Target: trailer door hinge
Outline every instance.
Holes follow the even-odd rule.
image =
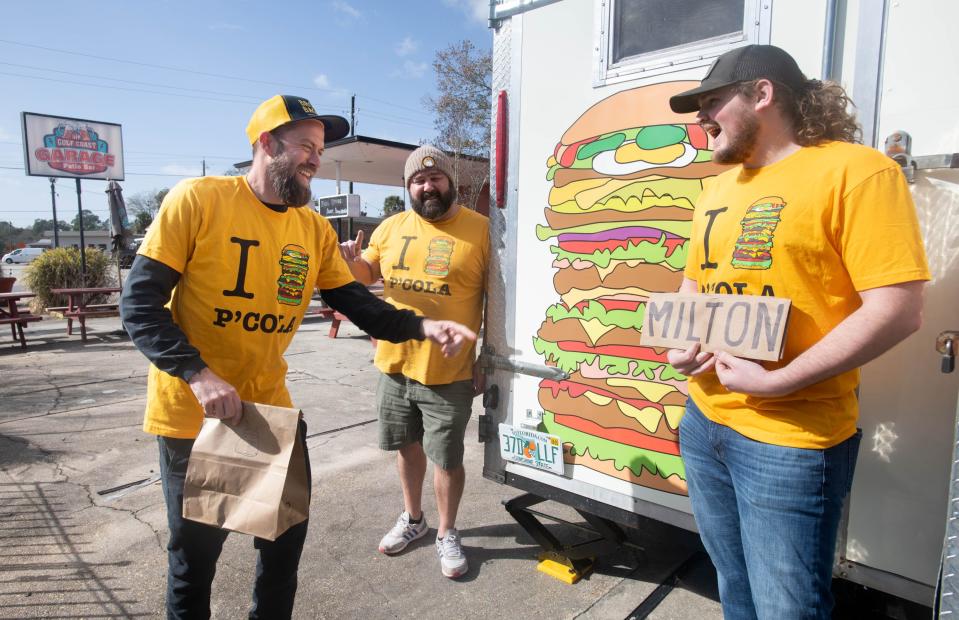
[[[478,425],[478,441],[482,443],[489,443],[495,438],[499,428],[494,423],[492,415],[482,414],[477,417]]]
[[[909,133],[904,131],[896,131],[886,138],[884,146],[884,153],[897,162],[901,167],[908,183],[915,183],[915,175],[918,170],[949,169],[959,168],[959,153],[918,156],[913,156],[911,152],[911,137]]]

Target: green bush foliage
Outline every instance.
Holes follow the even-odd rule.
[[[116,268],[109,255],[97,249],[87,248],[85,252],[86,266],[86,277],[81,277],[81,262],[79,250],[75,248],[57,248],[45,252],[30,263],[26,268],[25,275],[26,285],[37,295],[31,302],[31,307],[34,312],[43,312],[47,307],[66,306],[67,296],[51,294],[51,289],[62,288],[97,287],[115,286],[116,280],[111,270]],[[107,295],[87,297],[86,304],[102,303],[107,300]]]

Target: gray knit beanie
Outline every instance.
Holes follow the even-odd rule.
[[[404,178],[405,186],[409,188],[411,178],[418,173],[424,170],[434,168],[444,173],[450,180],[451,188],[453,183],[452,163],[446,154],[434,146],[430,145],[422,145],[411,153],[406,161],[404,172]]]

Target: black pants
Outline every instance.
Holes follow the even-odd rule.
[[[229,531],[182,518],[183,490],[189,456],[194,440],[158,437],[161,479],[166,505],[170,536],[168,547],[167,618],[171,620],[206,619],[210,617],[211,585],[215,574],[217,561]],[[254,545],[258,553],[250,618],[282,619],[291,617],[297,585],[297,570],[308,527],[308,520],[291,527],[273,542],[254,537]],[[309,456],[305,448],[306,424],[300,420],[299,431],[304,442],[307,477],[311,487]]]

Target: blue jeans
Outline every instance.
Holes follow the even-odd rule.
[[[167,619],[209,619],[211,586],[215,574],[217,561],[229,531],[182,518],[183,489],[189,456],[194,440],[158,437],[161,480],[166,506],[170,537],[168,542]],[[292,527],[272,542],[258,537],[254,538],[254,547],[258,550],[252,608],[249,614],[250,619],[265,618],[276,619],[291,618],[297,584],[297,570],[307,531],[308,520]],[[299,427],[300,436],[304,441],[307,477],[311,487],[309,456],[305,448],[306,424],[301,420]]]
[[[776,620],[829,619],[833,605],[831,581],[837,532],[844,499],[850,489],[862,432],[828,449],[798,449],[757,442],[706,418],[690,398],[680,426],[680,448],[685,465],[692,509],[705,546],[717,570],[720,596],[726,620],[772,619]]]

